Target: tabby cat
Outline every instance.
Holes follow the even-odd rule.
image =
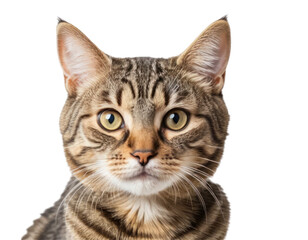
[[[116,58],[103,53],[79,30],[67,22],[60,19],[57,28],[58,55],[63,69],[68,97],[61,115],[60,124],[66,158],[72,173],[72,177],[60,199],[42,214],[29,229],[23,240],[101,240],[105,239],[120,240],[144,240],[148,239],[179,240],[219,240],[225,238],[229,221],[229,203],[220,186],[208,180],[216,170],[222,157],[229,117],[221,92],[224,84],[226,68],[230,53],[230,27],[225,17],[213,23],[179,56],[166,59],[145,57],[129,58]]]

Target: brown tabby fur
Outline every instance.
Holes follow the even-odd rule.
[[[220,186],[207,179],[213,175],[222,157],[229,117],[221,92],[225,76],[225,70],[229,56],[230,32],[226,17],[215,22],[201,34],[193,44],[180,56],[167,59],[141,58],[117,58],[111,57],[102,52],[84,35],[77,28],[66,22],[60,21],[58,27],[58,43],[60,60],[63,68],[68,97],[61,115],[60,125],[67,161],[72,171],[73,175],[60,200],[51,208],[46,210],[28,231],[22,240],[107,239],[132,240],[161,239],[198,240],[202,239],[213,240],[225,239],[229,221],[229,203]],[[133,170],[127,167],[134,160],[130,153],[137,149],[150,149],[158,153],[151,161],[156,164],[153,173],[159,180],[155,184],[143,185],[138,182],[130,183],[126,175]],[[104,108],[115,108],[123,117],[126,126],[114,132],[104,131],[97,123],[97,115]],[[189,123],[183,130],[177,131],[168,130],[161,122],[164,116],[168,111],[175,108],[186,109],[189,113]],[[78,57],[74,57],[74,50],[69,49],[68,44],[79,46]],[[215,44],[222,45],[220,50]],[[75,60],[76,66],[70,67]]]

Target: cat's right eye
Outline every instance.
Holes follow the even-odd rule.
[[[124,124],[122,116],[116,111],[112,109],[108,109],[101,111],[98,115],[98,122],[99,126],[108,131],[114,131],[124,126]]]

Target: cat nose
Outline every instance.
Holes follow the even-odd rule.
[[[154,151],[148,150],[137,150],[130,154],[133,156],[138,159],[141,166],[145,166],[149,161],[149,160],[155,156],[156,156],[157,153],[154,153]]]

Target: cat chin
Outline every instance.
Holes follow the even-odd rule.
[[[157,194],[162,191],[166,189],[172,185],[172,181],[170,180],[165,180],[163,181],[153,177],[149,177],[145,178],[138,178],[130,180],[118,180],[116,184],[118,188],[124,191],[137,196],[148,196]]]

